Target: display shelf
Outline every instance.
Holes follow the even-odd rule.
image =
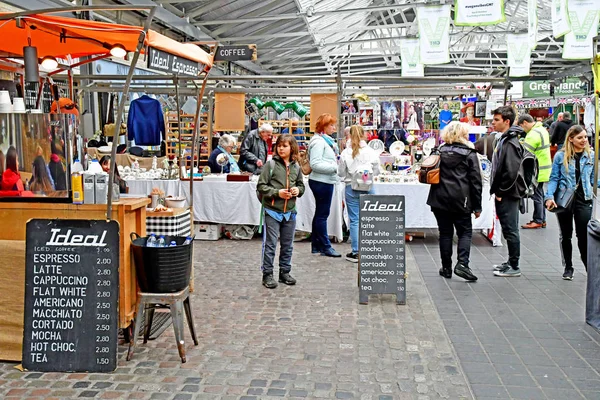
[[[273,136],[278,136],[286,128],[288,128],[288,131],[291,131],[292,121],[290,120],[275,120],[259,119],[258,124],[259,128],[263,123],[267,123],[273,126]],[[300,135],[303,136],[305,141],[308,142],[314,134],[309,132],[310,128],[310,120],[301,120],[296,122],[298,128],[302,129],[304,133]]]
[[[199,129],[197,134],[196,155],[192,158],[192,140],[195,127],[194,124],[195,115],[191,114],[181,114],[178,120],[176,112],[168,112],[165,119],[166,145],[166,155],[171,159],[176,157],[181,163],[181,160],[196,159],[202,164],[207,162],[212,150],[212,142],[209,137],[209,131],[207,123],[207,113],[200,114],[198,119]],[[191,163],[187,160],[186,165]]]

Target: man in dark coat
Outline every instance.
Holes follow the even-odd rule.
[[[238,163],[240,169],[258,175],[262,170],[262,168],[267,159],[268,151],[268,140],[271,136],[273,132],[273,127],[269,124],[265,123],[260,126],[258,130],[253,130],[248,133],[244,139],[240,148],[240,157]]]
[[[560,150],[564,144],[567,132],[575,123],[572,121],[570,112],[564,112],[562,120],[557,122],[551,136],[551,145],[558,145],[558,150]]]

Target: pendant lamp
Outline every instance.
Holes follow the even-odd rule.
[[[25,81],[29,83],[39,83],[39,74],[38,61],[37,48],[33,46],[23,46],[23,54],[25,74]]]

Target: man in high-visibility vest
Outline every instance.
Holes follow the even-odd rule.
[[[537,229],[546,227],[546,211],[544,205],[544,184],[548,182],[552,167],[552,162],[550,148],[550,139],[548,131],[544,128],[542,122],[535,122],[532,116],[525,114],[520,116],[517,123],[527,134],[522,144],[524,147],[535,155],[538,162],[539,169],[537,179],[538,184],[532,196],[534,204],[533,220],[521,227],[525,229]]]

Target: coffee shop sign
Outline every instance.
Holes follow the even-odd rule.
[[[150,47],[148,54],[148,68],[169,73],[193,76],[198,76],[200,69],[200,64],[194,61],[187,59]]]

